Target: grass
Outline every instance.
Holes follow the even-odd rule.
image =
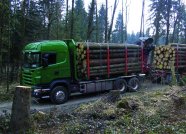
[[[107,102],[101,98],[95,102],[82,105],[76,109],[71,113],[61,113],[55,111],[48,113],[36,112],[32,117],[33,126],[30,131],[30,133],[43,134],[56,134],[60,133],[75,134],[73,133],[82,134],[92,133],[105,134],[116,134],[131,133],[138,134],[142,133],[147,134],[182,134],[186,133],[186,115],[185,117],[186,109],[186,88],[184,87],[173,86],[168,88],[164,90],[160,89],[141,93],[130,93],[127,95],[125,95],[115,102]],[[5,122],[5,126],[7,126],[7,120],[1,120]],[[0,129],[3,125],[0,122]],[[55,113],[60,113],[56,115]]]
[[[186,112],[186,89],[179,87],[171,87],[165,90],[161,90],[143,93],[136,93],[128,96],[124,96],[119,100],[114,103],[104,102],[101,99],[93,103],[86,104],[82,105],[69,115],[58,118],[60,123],[54,127],[55,129],[50,128],[50,133],[67,133],[71,134],[76,133],[93,133],[114,134],[131,133],[138,134],[142,133],[149,134],[162,134],[166,133],[173,134],[182,134],[186,133],[186,118],[184,113]],[[39,132],[37,128],[37,133],[47,133],[48,128],[41,128],[40,126]],[[172,96],[176,96],[176,98],[181,100],[180,108],[177,108],[177,104],[175,98]],[[171,94],[174,92],[174,95]]]

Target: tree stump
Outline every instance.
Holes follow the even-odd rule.
[[[30,127],[31,126],[30,121],[30,107],[31,93],[31,89],[30,87],[22,86],[17,86],[14,95],[12,107],[12,111],[10,123],[10,130],[14,133],[25,133]]]

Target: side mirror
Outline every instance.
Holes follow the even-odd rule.
[[[43,67],[47,67],[48,65],[48,59],[44,58],[42,58],[42,65]]]

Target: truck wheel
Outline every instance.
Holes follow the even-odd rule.
[[[127,82],[123,79],[119,79],[115,81],[114,84],[114,90],[119,90],[121,94],[125,93],[127,90]]]
[[[140,82],[138,78],[134,77],[130,79],[129,79],[128,83],[129,91],[133,91],[134,92],[138,91],[138,90],[140,87]]]
[[[54,87],[54,88],[51,92],[50,98],[53,103],[57,104],[61,104],[67,101],[68,97],[69,96],[66,88],[62,86],[58,86]]]

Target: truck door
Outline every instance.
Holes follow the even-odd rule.
[[[58,52],[57,50],[56,52],[44,53],[42,55],[42,60],[43,68],[41,72],[41,83],[46,84],[50,84],[52,81],[62,79],[70,78],[70,70],[69,57],[67,53],[68,52],[62,51]],[[44,62],[47,62],[47,66],[44,65]]]
[[[50,53],[43,53],[42,56],[42,64],[44,65],[42,70],[41,73],[41,83],[44,84],[48,84],[53,80],[58,78],[59,76],[59,68],[57,64],[56,63],[56,53],[52,52]],[[45,62],[47,63],[44,63]]]

